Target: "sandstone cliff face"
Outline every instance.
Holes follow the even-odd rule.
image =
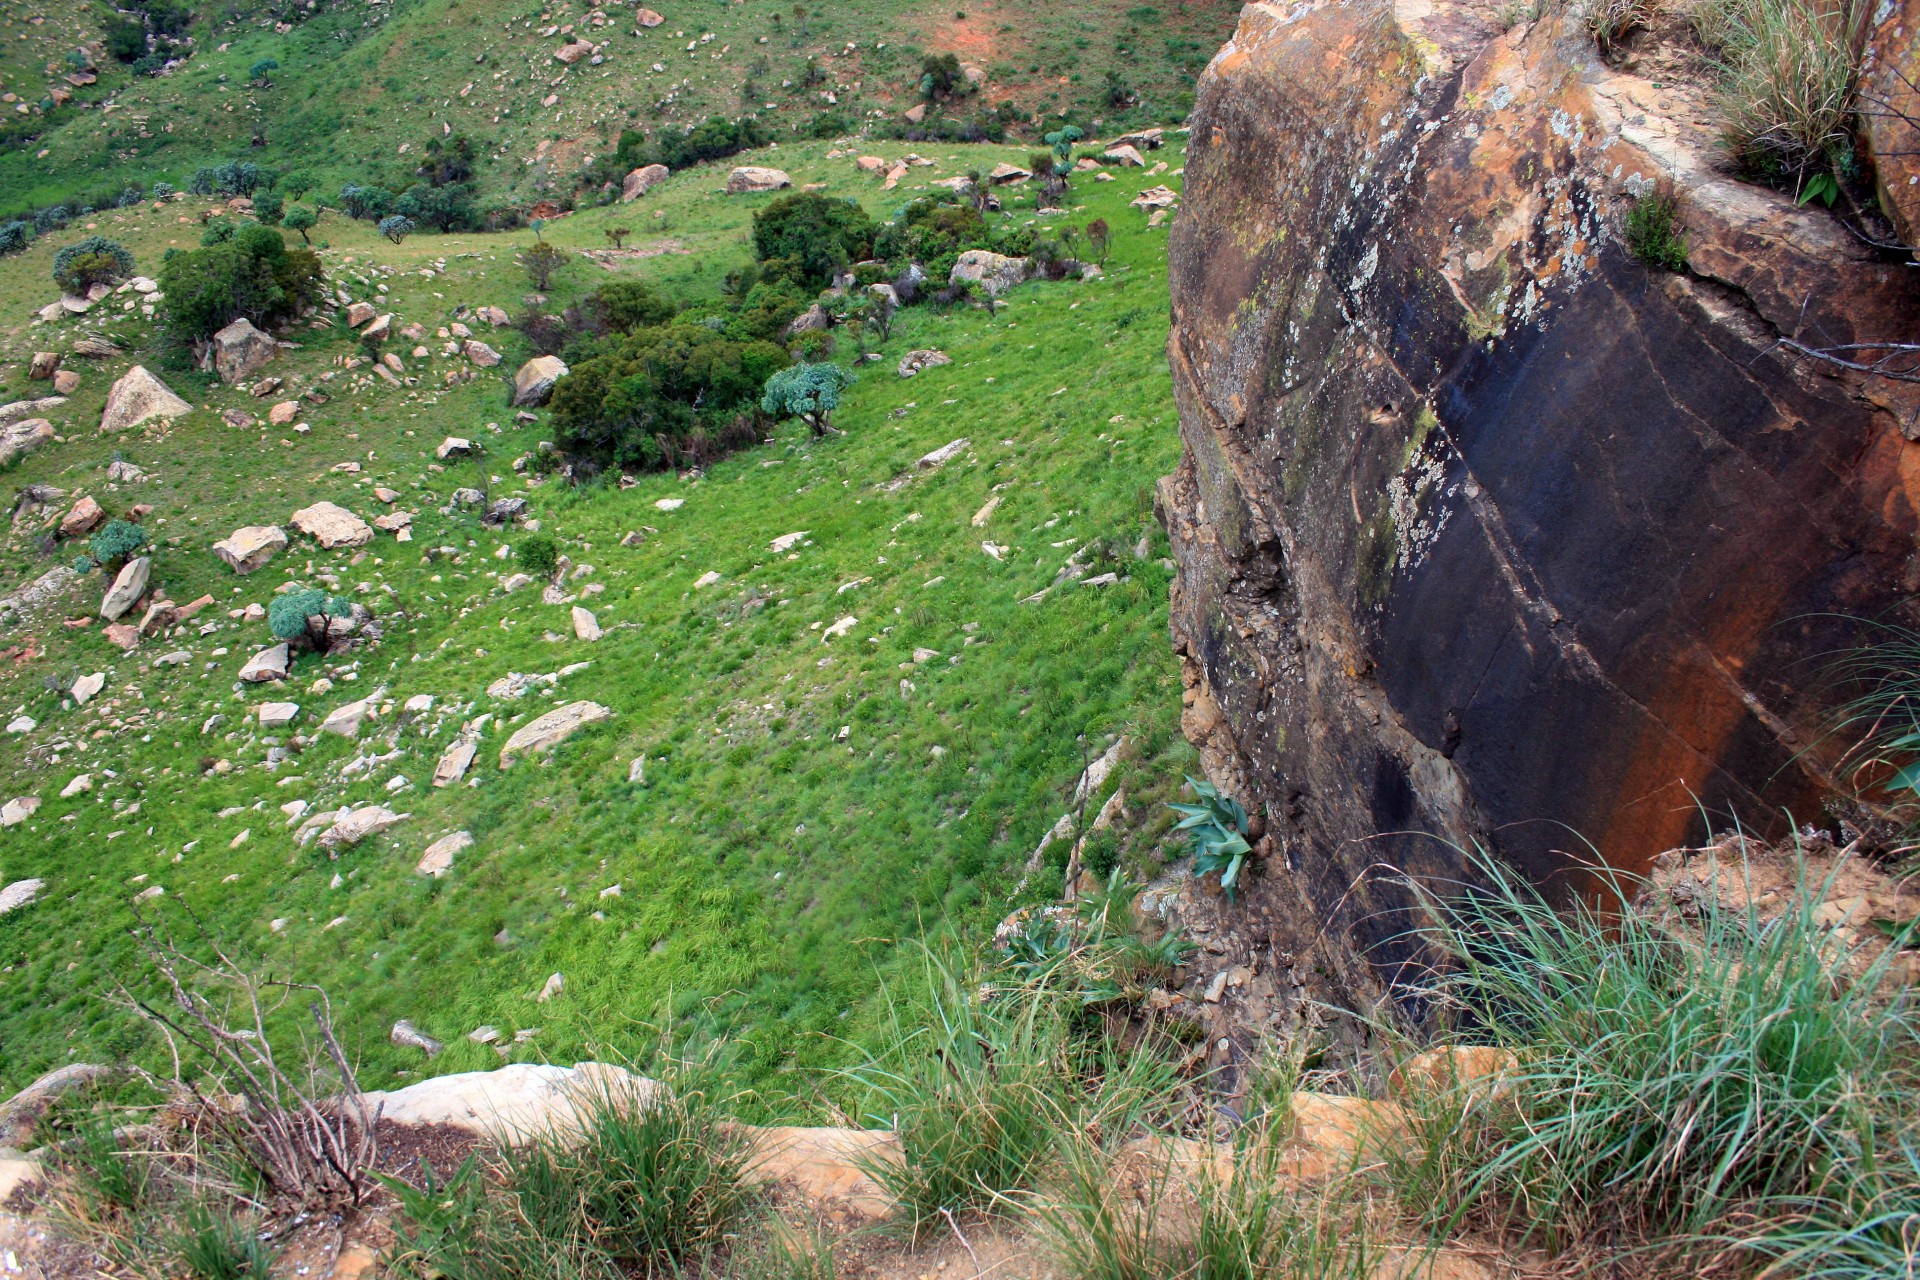
[[[1832,751],[1821,746],[1820,658],[1854,634],[1843,617],[1885,613],[1920,586],[1914,553],[1920,513],[1919,387],[1856,379],[1776,345],[1916,338],[1920,272],[1875,256],[1832,218],[1719,172],[1706,89],[1665,86],[1602,66],[1583,32],[1550,19],[1502,32],[1490,6],[1328,0],[1298,5],[1252,3],[1201,83],[1172,253],[1173,368],[1185,455],[1158,495],[1180,568],[1171,619],[1188,686],[1184,725],[1214,779],[1269,820],[1266,858],[1242,912],[1213,912],[1217,953],[1283,974],[1316,938],[1364,953],[1372,969],[1320,977],[1353,995],[1406,957],[1404,899],[1367,868],[1459,875],[1464,847],[1480,841],[1545,885],[1568,885],[1569,854],[1587,841],[1610,863],[1633,869],[1731,811],[1758,827],[1822,817]],[[1685,199],[1690,271],[1649,271],[1618,240],[1629,201],[1666,179]]]

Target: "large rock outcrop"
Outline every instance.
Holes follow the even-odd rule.
[[[1609,70],[1574,18],[1502,28],[1493,5],[1329,0],[1309,6],[1251,3],[1200,85],[1171,255],[1173,369],[1185,453],[1158,493],[1179,568],[1170,613],[1187,686],[1184,726],[1214,780],[1265,818],[1262,865],[1219,938],[1280,987],[1316,968],[1348,999],[1376,989],[1410,958],[1408,897],[1375,869],[1457,877],[1477,842],[1555,893],[1579,886],[1578,859],[1594,854],[1630,871],[1736,813],[1754,827],[1821,819],[1836,790],[1819,672],[1824,655],[1858,640],[1857,618],[1883,614],[1914,591],[1920,503],[1919,387],[1859,377],[1787,347],[1916,338],[1920,274],[1874,254],[1826,211],[1727,176],[1716,149],[1709,90]],[[1631,202],[1671,180],[1682,197],[1689,269],[1678,273],[1643,266],[1621,243]]]

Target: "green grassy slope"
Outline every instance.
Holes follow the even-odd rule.
[[[175,635],[123,656],[92,627],[61,625],[95,612],[103,582],[93,574],[36,623],[0,633],[0,709],[38,721],[31,733],[0,738],[0,793],[42,797],[37,815],[0,835],[0,882],[45,877],[45,897],[0,921],[0,1091],[70,1057],[139,1050],[126,1018],[100,998],[130,967],[130,899],[156,884],[273,971],[328,985],[375,1084],[423,1065],[384,1037],[401,1016],[450,1043],[435,1072],[498,1062],[463,1036],[480,1023],[541,1033],[514,1051],[520,1060],[629,1049],[669,995],[683,1019],[737,1033],[741,1080],[834,1055],[832,1035],[855,1034],[900,940],[950,926],[974,937],[1009,909],[1026,857],[1062,811],[1083,756],[1123,733],[1137,745],[1122,776],[1141,822],[1128,858],[1142,874],[1159,865],[1157,803],[1180,777],[1177,666],[1166,645],[1164,540],[1151,522],[1151,486],[1178,454],[1165,344],[1164,234],[1125,201],[1161,177],[1135,170],[1110,183],[1076,179],[1073,220],[1104,216],[1117,232],[1105,280],[1023,285],[999,311],[910,309],[839,415],[848,436],[810,445],[796,426],[692,481],[664,474],[570,490],[555,480],[527,490],[508,464],[547,436],[515,421],[498,376],[446,389],[441,374],[465,362],[404,355],[417,386],[394,389],[336,365],[359,347],[339,331],[307,329],[272,371],[332,398],[301,413],[311,432],[222,422],[223,408],[263,415],[268,403],[189,372],[162,371],[201,410],[167,428],[102,439],[93,429],[108,385],[132,360],[74,361],[84,385],[54,416],[64,435],[6,478],[96,496],[112,515],[151,502],[156,581],[178,603],[209,593],[216,604]],[[518,236],[414,236],[398,248],[333,217],[316,231],[336,283],[432,330],[460,304],[517,307],[527,285],[511,259]],[[564,248],[600,247],[604,225],[656,221],[679,252],[621,262],[620,269],[689,292],[743,259],[754,198],[717,195],[724,167],[679,174],[641,206],[576,214],[546,232]],[[235,686],[235,672],[269,635],[227,612],[327,574],[384,618],[385,639],[341,662],[306,656],[285,686]],[[601,593],[581,598],[607,632],[596,644],[573,639],[568,606],[499,590],[506,536],[441,509],[457,484],[519,494]],[[390,485],[416,517],[409,545],[383,534],[361,555],[323,553],[303,537],[258,574],[238,579],[209,552],[214,539],[324,498],[375,516],[374,484]],[[278,806],[302,798],[317,807],[381,801],[412,817],[336,860],[296,843]],[[395,707],[351,742],[327,733],[272,771],[255,707],[284,698],[303,708],[281,745],[381,685]],[[542,762],[496,767],[513,726],[559,702],[586,698],[616,712]],[[811,142],[756,156],[886,213],[904,200]],[[168,243],[196,243],[195,200],[97,218],[151,269]],[[51,298],[49,258],[79,227],[0,262],[0,309],[11,322]],[[0,540],[0,583],[9,589],[74,556],[26,521]],[[464,719],[493,714],[470,785],[433,791],[427,780]],[[22,364],[34,347],[67,348],[77,324],[6,331],[6,399],[45,392]],[[477,837],[444,880],[412,874],[423,847],[455,828]],[[1091,542],[1117,585],[1048,587],[1069,555]],[[1020,154],[1017,149],[945,147],[911,185]],[[591,665],[516,702],[486,696],[497,678]],[[449,432],[481,440],[486,457],[438,470],[431,450]],[[77,709],[46,684],[105,671],[106,692]],[[611,277],[582,257],[554,287],[560,304]],[[941,348],[954,363],[902,381],[893,365],[913,347]],[[914,460],[961,437],[971,445],[943,468],[917,473]],[[148,483],[113,486],[105,476],[115,456],[151,471]],[[93,326],[144,342],[137,313]],[[486,336],[518,367],[522,340],[503,329]],[[554,1003],[530,999],[554,971],[568,983]],[[433,712],[409,721],[397,704],[434,694]],[[800,530],[803,546],[776,557],[769,540]],[[1058,871],[1030,883],[1027,897],[1058,891]],[[858,625],[829,643],[823,627],[849,614]],[[1031,197],[1015,198],[1006,217],[1031,219]],[[970,520],[993,495],[1002,502],[981,528]],[[93,791],[59,797],[85,771]]]
[[[952,52],[988,74],[983,94],[952,109],[962,119],[1005,101],[1044,121],[1069,112],[1080,122],[1177,118],[1189,103],[1193,78],[1231,28],[1238,6],[1221,0],[1165,0],[1128,6],[1096,0],[1001,0],[959,8],[932,0],[849,0],[805,6],[759,0],[681,0],[659,8],[667,22],[649,31],[636,27],[630,6],[577,3],[486,5],[473,0],[417,0],[372,4],[335,0],[283,33],[272,9],[255,5],[199,6],[194,57],[165,77],[140,79],[103,57],[100,80],[54,111],[12,120],[26,135],[0,151],[0,208],[28,208],[78,194],[167,179],[178,185],[200,164],[238,158],[310,174],[328,196],[346,179],[405,186],[426,140],[449,131],[467,134],[485,154],[477,176],[488,199],[511,200],[567,192],[587,159],[610,151],[621,133],[754,110],[783,128],[804,126],[823,111],[894,120],[916,100],[922,52]],[[69,69],[59,59],[84,37],[97,38],[103,11],[68,0],[39,8],[0,3],[0,82],[34,104]],[[605,45],[604,63],[564,66],[552,57],[573,32]],[[1138,99],[1118,114],[1105,99],[1110,70]],[[249,66],[268,56],[280,63],[267,88],[248,83]]]

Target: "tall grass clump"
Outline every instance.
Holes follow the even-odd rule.
[[[1829,733],[1841,746],[1840,769],[1861,799],[1877,805],[1911,839],[1920,829],[1920,631],[1894,623],[1877,623],[1873,640],[1839,654],[1827,673],[1839,690],[1840,699]]]
[[[1779,1256],[1800,1247],[1775,1233],[1849,1221],[1878,1205],[1891,1247],[1914,1249],[1915,1221],[1900,1214],[1920,1186],[1906,1151],[1916,1131],[1920,1046],[1907,993],[1889,994],[1890,948],[1868,965],[1814,914],[1825,895],[1814,885],[1772,914],[1707,901],[1686,921],[1629,907],[1649,886],[1623,873],[1598,872],[1605,905],[1556,910],[1510,871],[1484,856],[1477,861],[1484,888],[1454,895],[1417,887],[1432,918],[1428,939],[1439,954],[1430,993],[1472,1037],[1511,1049],[1520,1064],[1451,1137],[1431,1126],[1429,1146],[1458,1145],[1414,1160],[1428,1180],[1408,1189],[1453,1207],[1449,1230],[1467,1215],[1481,1214],[1550,1248],[1561,1249],[1597,1229],[1618,1229],[1679,1245]]]
[[[1177,1079],[1160,1037],[1152,1033],[1124,1042],[1108,1030],[1100,1005],[1123,997],[1110,962],[1089,958],[1107,951],[1083,932],[1044,963],[1008,964],[993,976],[924,945],[917,984],[882,990],[887,1023],[874,1040],[887,1046],[837,1074],[853,1087],[866,1122],[897,1131],[904,1159],[872,1162],[867,1172],[899,1203],[902,1225],[916,1238],[945,1225],[948,1215],[1006,1209],[1037,1187],[1060,1156],[1065,1132],[1129,1132],[1170,1099]]]
[[[578,1124],[505,1150],[494,1187],[471,1159],[441,1185],[427,1168],[420,1188],[383,1177],[403,1204],[393,1256],[401,1274],[480,1280],[537,1275],[583,1280],[676,1274],[702,1265],[751,1214],[757,1197],[746,1185],[747,1135],[724,1122],[705,1095],[691,1091],[640,1098],[607,1090],[585,1102]]]
[[[1865,42],[1870,26],[1870,7],[1865,0],[1705,0],[1694,12],[1695,29],[1720,66],[1718,104],[1724,122],[1723,139],[1737,163],[1760,176],[1801,181],[1852,163],[1852,125]]]
[[[1288,1102],[1298,1074],[1299,1060],[1275,1055],[1256,1066],[1247,1102],[1248,1118],[1223,1145],[1162,1134],[1126,1140],[1076,1132],[1066,1141],[1059,1174],[1031,1209],[1036,1236],[1059,1274],[1072,1280],[1162,1280],[1174,1276],[1202,1280],[1358,1280],[1375,1275],[1384,1259],[1362,1182],[1347,1176],[1308,1186],[1288,1164],[1292,1117]]]

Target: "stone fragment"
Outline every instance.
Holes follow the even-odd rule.
[[[1103,159],[1119,164],[1124,167],[1145,167],[1145,161],[1138,151],[1130,144],[1118,144],[1103,151]]]
[[[449,746],[442,755],[435,769],[431,785],[437,788],[453,785],[464,777],[477,753],[477,743],[468,738],[461,738]]]
[[[567,365],[556,356],[547,355],[536,357],[526,362],[515,376],[512,404],[516,406],[535,406],[545,404],[551,396],[555,383],[569,372]]]
[[[417,1029],[409,1020],[401,1019],[394,1024],[390,1032],[390,1041],[397,1046],[420,1049],[430,1058],[438,1054],[444,1048],[441,1043]]]
[[[357,845],[366,839],[383,832],[412,815],[397,814],[381,806],[367,805],[352,810],[345,816],[340,818],[320,834],[317,841],[321,847],[330,850]]]
[[[1031,178],[1031,172],[1010,163],[1002,162],[994,167],[987,175],[988,182],[992,185],[1005,185],[1013,182],[1024,181]]]
[[[452,458],[470,456],[474,451],[473,442],[467,438],[449,435],[436,447],[435,454],[436,458],[442,461]]]
[[[44,879],[31,878],[13,882],[0,889],[0,917],[30,904],[34,901],[45,886]]]
[[[377,313],[377,309],[370,303],[362,301],[349,303],[346,309],[345,316],[348,326],[355,329],[372,321]]]
[[[95,672],[78,678],[70,690],[70,695],[77,705],[83,706],[104,688],[105,680],[104,673]]]
[[[987,250],[967,250],[959,255],[950,274],[950,283],[964,283],[977,284],[990,295],[995,295],[1027,279],[1030,266],[1028,259],[1003,255]]]
[[[501,768],[507,768],[514,758],[521,755],[545,753],[588,725],[608,719],[614,714],[607,708],[591,701],[579,701],[555,708],[518,729],[503,746],[500,757]]]
[[[475,339],[470,339],[462,344],[461,351],[474,366],[482,368],[496,367],[502,361],[499,353],[486,344]]]
[[[593,613],[585,608],[576,605],[571,608],[571,618],[573,629],[577,639],[589,642],[600,640],[603,632]]]
[[[108,394],[101,421],[101,430],[107,432],[123,431],[155,417],[176,418],[192,413],[192,406],[169,389],[163,382],[140,365],[134,365],[113,384]]]
[[[99,503],[89,495],[79,499],[62,519],[59,528],[60,536],[64,538],[76,538],[90,532],[104,520],[105,514]]]
[[[39,381],[50,380],[58,369],[63,358],[60,352],[35,352],[31,358],[29,366],[29,379]]]
[[[359,699],[336,708],[324,718],[320,727],[324,731],[350,738],[356,737],[363,722],[373,710],[374,695]]]
[[[356,515],[331,502],[323,501],[295,512],[290,521],[294,529],[314,538],[324,549],[363,546],[374,539],[374,530]]]
[[[80,375],[75,371],[63,369],[55,372],[52,379],[52,384],[56,393],[62,396],[70,396],[78,390],[81,384]]]
[[[909,351],[897,364],[897,375],[902,378],[911,378],[928,368],[952,364],[952,359],[941,351],[927,349]]]
[[[26,796],[10,799],[0,806],[0,827],[11,827],[23,823],[35,813],[42,803],[38,796]]]
[[[760,193],[791,187],[793,183],[789,175],[782,170],[758,166],[738,166],[731,171],[726,186],[726,193],[731,194]]]
[[[292,723],[299,713],[299,705],[291,702],[268,702],[260,705],[257,710],[258,725],[263,729],[274,729],[283,728]]]
[[[622,195],[623,202],[630,202],[644,196],[650,189],[670,176],[666,166],[659,164],[652,164],[629,171],[623,182]]]
[[[141,556],[131,560],[123,567],[106,593],[100,608],[100,616],[109,621],[117,620],[129,610],[147,589],[151,567],[151,557]]]
[[[290,400],[276,403],[269,409],[268,420],[272,425],[287,425],[293,423],[298,416],[300,409],[299,402]]]
[[[288,644],[283,642],[262,650],[255,654],[240,670],[238,677],[242,682],[257,683],[287,679],[289,671],[290,653]]]
[[[273,338],[258,329],[245,318],[240,318],[214,333],[208,353],[208,359],[212,368],[224,382],[230,385],[250,377],[275,359],[280,349]]]
[[[214,543],[212,549],[219,558],[241,576],[249,574],[269,563],[276,554],[288,545],[288,536],[279,526],[246,526],[236,530],[226,538]]]
[[[416,874],[436,878],[445,874],[452,868],[456,854],[472,846],[475,842],[471,834],[465,830],[454,832],[432,843],[423,853],[416,867]]]
[[[928,470],[937,469],[961,454],[970,446],[970,439],[962,437],[927,453],[917,460],[915,465],[917,470]]]

